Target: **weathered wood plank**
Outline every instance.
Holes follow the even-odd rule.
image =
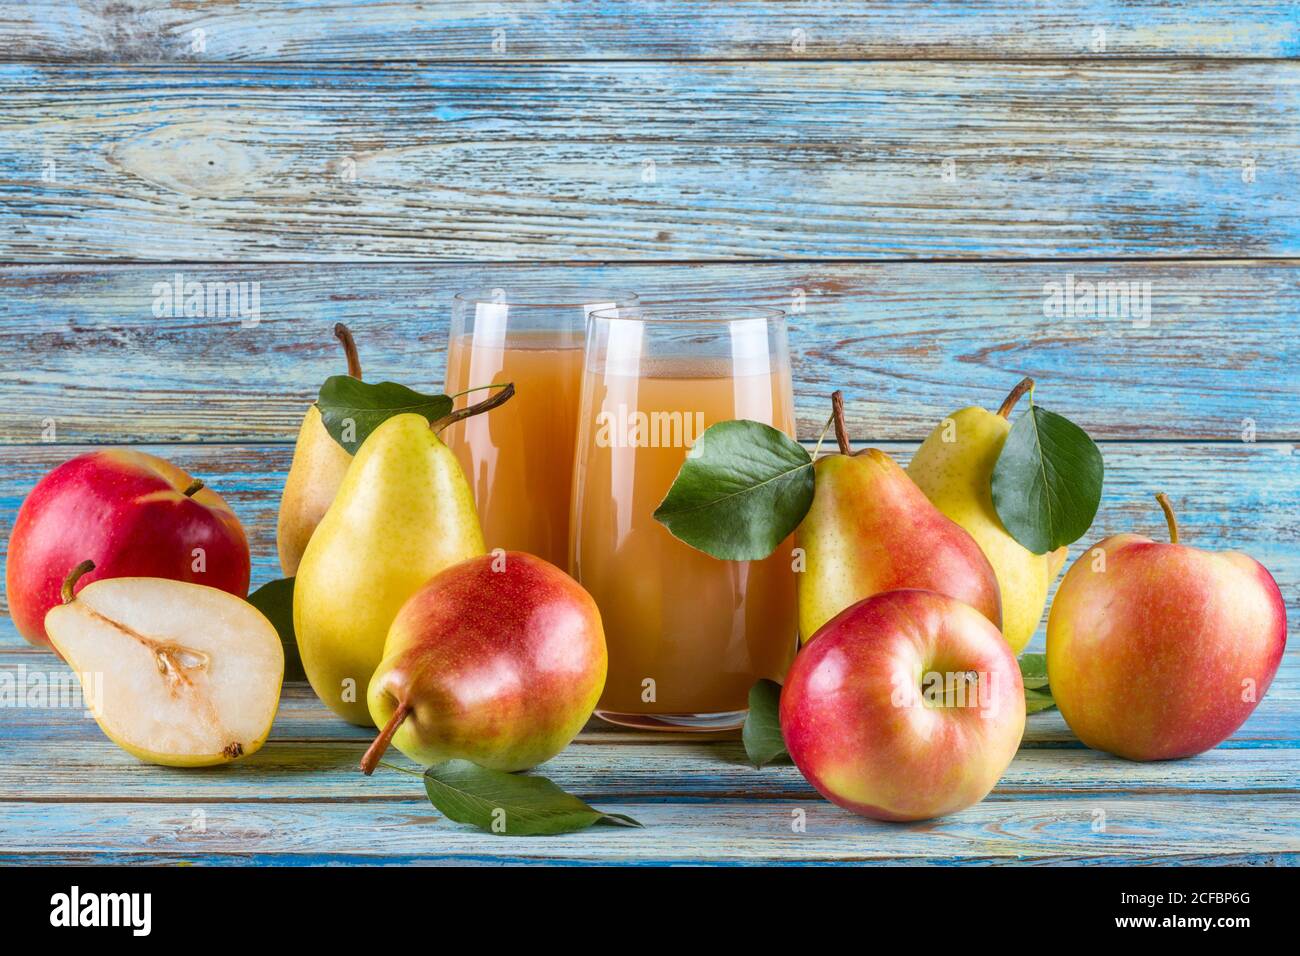
[[[1269,750],[1294,748],[1300,737],[1300,648],[1293,647],[1286,656],[1265,702],[1222,748]],[[344,723],[322,705],[305,682],[285,684],[271,738],[278,743],[369,743],[374,731]],[[28,705],[5,708],[0,717],[4,737],[12,742],[29,741],[69,742],[101,740],[97,727],[78,708],[63,706],[64,698],[47,697],[49,704],[23,694]],[[67,686],[61,682],[72,676],[61,661],[20,641],[6,618],[0,618],[0,671],[22,688],[36,682],[47,688]],[[1083,748],[1055,710],[1030,715],[1021,748],[1051,750]],[[641,731],[610,725],[593,717],[578,739],[577,744],[659,746],[680,743],[680,738],[651,731]],[[690,740],[695,744],[737,741],[736,731],[713,735],[695,735]]]
[[[819,799],[789,801],[705,800],[684,804],[605,802],[601,809],[633,815],[645,830],[609,827],[538,839],[488,835],[444,821],[421,797],[402,803],[290,804],[226,804],[198,801],[170,804],[118,802],[0,804],[0,860],[13,863],[59,862],[332,863],[352,862],[497,864],[518,862],[635,864],[676,863],[753,864],[770,862],[881,863],[1135,863],[1294,862],[1300,857],[1299,799],[1280,795],[1087,796],[995,796],[957,815],[920,824],[885,824],[858,818]],[[793,832],[796,818],[805,821],[805,832]]]
[[[287,4],[266,0],[197,7],[186,0],[138,0],[130,4],[32,1],[6,5],[0,16],[0,57],[11,59],[116,62],[201,61],[334,61],[658,58],[863,58],[1121,56],[1295,57],[1300,38],[1292,4],[1270,0],[1143,5],[1114,2],[981,3],[977,16],[958,0],[891,0],[866,4],[841,2],[779,3],[750,0],[721,4],[698,0],[668,0],[652,4],[616,0],[396,3],[338,0]]]
[[[1234,549],[1249,553],[1268,567],[1278,582],[1293,622],[1300,619],[1300,471],[1293,445],[1262,443],[1141,443],[1107,442],[1102,446],[1106,464],[1106,487],[1095,524],[1083,542],[1073,546],[1072,555],[1108,533],[1138,531],[1161,537],[1165,526],[1152,497],[1159,489],[1169,491],[1174,501],[1185,541],[1214,549]],[[252,579],[255,585],[280,576],[273,538],[279,497],[293,448],[288,444],[265,446],[141,446],[174,461],[201,477],[226,498],[239,515],[250,540],[254,563]],[[0,532],[7,550],[7,533],[27,492],[46,471],[86,448],[37,444],[33,446],[0,446]],[[915,443],[878,443],[902,462],[907,462]],[[0,645],[7,631],[10,642],[19,640],[8,627],[0,633]]]
[[[1185,256],[1288,256],[1300,252],[1300,65],[1287,62],[1169,61],[1072,63],[745,63],[625,63],[387,68],[5,66],[0,71],[0,255],[10,260],[542,259],[915,258]]]
[[[765,304],[789,310],[797,409],[802,435],[815,438],[825,421],[829,391],[846,388],[851,432],[878,440],[921,438],[944,416],[971,403],[995,407],[1022,373],[1040,380],[1040,401],[1073,417],[1099,438],[1238,439],[1251,422],[1259,440],[1300,440],[1300,338],[1286,332],[1300,322],[1300,261],[1281,262],[977,263],[464,266],[450,264],[251,266],[70,266],[0,267],[0,350],[19,359],[0,369],[7,399],[0,408],[0,442],[281,441],[295,437],[303,410],[325,376],[342,370],[332,323],[346,321],[356,332],[368,377],[441,388],[452,294],[469,286],[524,288],[543,280],[638,291],[647,299],[689,299],[712,305]],[[243,321],[226,315],[154,316],[153,303],[179,274],[183,283],[247,283],[249,298],[256,287],[258,310]],[[1106,308],[1072,316],[1047,315],[1054,289],[1066,286],[1073,282],[1149,291],[1141,316]]]
[[[420,781],[407,774],[382,769],[368,779],[357,768],[368,743],[282,743],[272,738],[258,753],[218,771],[204,773],[142,764],[102,736],[91,720],[83,720],[96,737],[69,741],[57,733],[44,740],[0,741],[0,800],[55,802],[94,801],[104,799],[177,802],[382,801],[408,800],[422,793]],[[821,799],[792,764],[752,769],[738,741],[691,742],[673,735],[661,745],[627,742],[574,744],[538,770],[563,788],[603,801],[677,801],[703,799]],[[1086,749],[1022,749],[999,781],[996,794],[1091,793],[1269,793],[1300,796],[1300,749],[1244,749],[1222,747],[1194,759],[1161,763],[1133,763]],[[394,752],[391,759],[411,769],[420,769]]]

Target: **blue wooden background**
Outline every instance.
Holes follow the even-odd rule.
[[[451,294],[461,287],[559,277],[661,297],[783,306],[791,315],[800,433],[814,437],[833,387],[846,389],[852,435],[905,458],[938,419],[964,404],[995,404],[1021,374],[1036,377],[1039,398],[1100,438],[1107,468],[1106,497],[1087,543],[1115,530],[1164,531],[1152,494],[1170,492],[1190,543],[1248,551],[1273,570],[1295,622],[1300,613],[1300,105],[1300,16],[1295,3],[957,2],[745,2],[192,3],[144,0],[132,4],[0,2],[0,540],[31,484],[59,461],[99,444],[134,444],[170,458],[204,478],[235,506],[253,541],[255,584],[278,575],[273,538],[277,501],[301,415],[323,377],[340,369],[332,322],[354,327],[368,376],[439,385]],[[365,734],[332,718],[303,685],[288,685],[270,742],[254,757],[216,772],[182,772],[137,764],[76,711],[0,708],[0,862],[962,862],[1294,862],[1300,854],[1300,652],[1292,647],[1268,696],[1245,727],[1219,749],[1185,762],[1138,766],[1083,749],[1054,711],[1031,716],[1022,751],[986,802],[943,821],[894,827],[860,820],[820,800],[791,766],[750,770],[735,735],[695,740],[592,726],[544,771],[563,787],[648,825],[532,841],[486,836],[441,820],[408,776],[355,773]],[[154,314],[155,286],[186,281],[258,283],[257,314]],[[1125,283],[1149,296],[1149,310],[1053,312],[1049,290],[1069,282]],[[0,620],[0,671],[55,674],[61,665],[24,642]],[[807,812],[807,832],[791,832],[794,809]]]

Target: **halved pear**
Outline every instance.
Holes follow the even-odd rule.
[[[239,598],[212,587],[158,578],[118,578],[95,581],[73,595],[76,579],[90,569],[86,561],[70,574],[63,588],[64,603],[49,610],[44,623],[54,646],[80,677],[87,706],[107,736],[129,753],[146,762],[170,766],[205,766],[225,763],[258,751],[266,739],[278,706],[284,667],[283,649],[275,628],[258,610]]]

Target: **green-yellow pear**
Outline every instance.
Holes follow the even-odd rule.
[[[282,495],[277,526],[277,547],[280,563],[285,576],[295,575],[308,542],[333,500],[353,457],[328,434],[316,404],[311,404],[302,423]],[[361,370],[355,343],[348,327],[338,322],[333,331],[342,343],[346,354],[349,376],[360,379]]]
[[[366,698],[368,684],[381,659],[388,629],[404,602],[435,574],[452,565],[486,551],[470,488],[454,455],[440,440],[436,431],[453,421],[492,407],[508,399],[514,390],[509,386],[491,399],[454,413],[431,426],[424,416],[408,412],[388,418],[365,439],[348,469],[340,489],[309,543],[298,569],[294,594],[294,626],[302,662],[310,683],[320,699],[346,720],[362,726],[372,724]]]
[[[978,406],[958,410],[933,430],[914,455],[906,471],[936,507],[974,537],[995,571],[1002,598],[1002,632],[1014,653],[1019,654],[1029,642],[1041,621],[1050,584],[1059,572],[1066,555],[1065,547],[1048,554],[1034,554],[1016,541],[1003,527],[992,502],[991,476],[1011,427],[1008,417],[1019,398],[1033,386],[1033,380],[1026,378],[1013,389],[996,414]]]

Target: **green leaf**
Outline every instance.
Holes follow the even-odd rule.
[[[1044,554],[1078,539],[1090,528],[1101,498],[1104,468],[1100,449],[1082,429],[1062,416],[1034,405],[1014,423],[991,476],[991,491],[996,512],[1010,535],[1032,553]]]
[[[676,537],[699,550],[721,560],[757,560],[767,557],[800,523],[813,501],[814,481],[812,461],[807,451],[784,433],[768,425],[748,420],[732,420],[713,424],[699,437],[653,516]]]
[[[1031,714],[1050,709],[1055,707],[1054,699],[1045,687],[1043,690],[1025,689],[1026,713]]]
[[[779,722],[779,705],[781,685],[771,680],[761,679],[752,686],[748,696],[749,710],[744,726],[742,736],[747,756],[754,767],[760,768],[787,754]]]
[[[464,760],[453,760],[426,769],[424,775],[425,787],[432,804],[450,819],[499,835],[522,836],[555,834],[583,830],[597,823],[640,828],[640,823],[625,815],[607,813],[594,809],[578,798],[563,791],[545,777],[514,774],[484,768]]]
[[[384,421],[398,413],[419,413],[432,423],[450,413],[453,407],[453,400],[444,394],[425,395],[394,382],[367,383],[347,375],[329,377],[320,389],[317,403],[326,430],[337,443],[353,455],[370,433]]]
[[[1042,653],[1023,653],[1018,661],[1022,677],[1026,703],[1026,713],[1030,714],[1053,708],[1055,704],[1048,683],[1046,655]]]
[[[295,578],[290,578],[272,580],[263,585],[249,595],[247,600],[265,616],[276,629],[283,645],[285,666],[284,681],[302,681],[307,679],[299,654],[293,623],[293,595]]]
[[[1023,653],[1018,661],[1025,689],[1038,689],[1047,687],[1048,681],[1046,662],[1046,655],[1042,653]]]

